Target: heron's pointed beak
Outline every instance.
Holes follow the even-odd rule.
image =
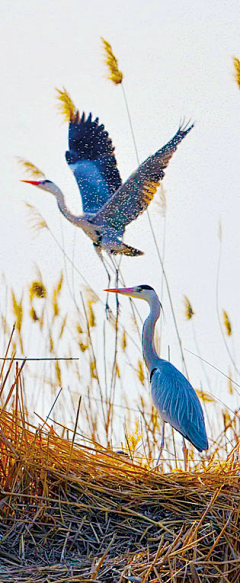
[[[40,183],[41,185],[41,181],[24,180],[19,180],[22,182],[27,183],[38,186]]]
[[[106,289],[103,291],[117,293],[124,295],[125,295],[136,297],[133,295],[135,290],[132,289],[134,288],[112,288],[110,289]]]

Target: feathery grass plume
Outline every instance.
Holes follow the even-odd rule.
[[[91,378],[96,379],[98,379],[98,377],[96,369],[96,363],[94,360],[90,362],[90,370]]]
[[[68,122],[70,121],[74,121],[74,120],[76,113],[76,109],[74,104],[69,94],[65,88],[64,89],[60,90],[56,88],[57,94],[57,98],[59,102],[58,104],[58,108],[60,112],[63,116],[64,120]]]
[[[58,316],[59,312],[58,299],[59,294],[61,290],[63,281],[63,273],[61,270],[61,275],[58,283],[56,287],[57,288],[54,288],[53,295],[52,306],[53,304],[54,317]]]
[[[38,281],[33,281],[29,289],[29,294],[31,302],[34,296],[40,298],[46,298],[47,294],[46,288],[45,287],[43,283]]]
[[[23,316],[23,314],[22,300],[21,298],[19,305],[16,299],[16,297],[13,290],[12,291],[12,302],[14,314],[16,318],[16,329],[20,335]]]
[[[52,335],[50,331],[49,332],[49,349],[50,353],[52,353],[54,349],[54,347]]]
[[[140,429],[139,425],[139,421],[137,418],[135,421],[135,428],[133,432],[127,432],[126,435],[126,439],[127,443],[125,445],[124,449],[129,449],[131,454],[135,453],[137,447],[142,439],[143,435],[141,430]]]
[[[34,322],[38,321],[39,319],[34,308],[32,307],[34,306],[32,306],[29,313],[31,318]]]
[[[226,331],[226,332],[228,336],[231,336],[232,333],[232,329],[231,324],[227,313],[224,309],[223,311],[223,318],[224,324]]]
[[[27,160],[23,158],[19,157],[17,157],[18,162],[22,167],[28,175],[34,178],[38,178],[43,179],[45,178],[45,174],[37,167],[34,164]]]
[[[24,203],[27,208],[29,212],[30,222],[30,228],[36,232],[44,228],[49,229],[47,224],[46,222],[36,207],[28,203]]]
[[[238,85],[238,86],[240,90],[240,60],[238,58],[234,57],[233,60],[235,71],[235,79]]]
[[[110,74],[107,79],[111,80],[114,84],[121,84],[123,79],[123,73],[119,70],[118,66],[118,62],[114,54],[113,53],[111,45],[104,39],[101,37],[102,42],[106,53],[106,57],[105,62],[110,70]]]
[[[116,376],[120,379],[121,377],[120,370],[117,362],[116,361],[115,368],[116,372]]]
[[[184,297],[185,313],[186,319],[190,320],[193,316],[195,314],[192,308],[192,306],[186,295]]]
[[[215,402],[215,399],[209,394],[202,391],[204,390],[195,389],[195,391],[197,395],[202,401],[212,403],[210,402]]]
[[[83,332],[83,330],[80,324],[79,323],[76,325],[76,329],[78,333],[78,334],[82,334]]]
[[[127,343],[126,332],[124,328],[122,336],[122,350],[125,351],[127,346]]]
[[[144,384],[145,378],[143,366],[142,361],[139,360],[138,363],[137,374],[139,381],[140,379],[141,384],[145,385]]]
[[[94,327],[96,326],[96,322],[95,315],[93,310],[92,305],[91,303],[88,303],[88,321],[89,327],[93,328]]]
[[[81,352],[85,352],[89,347],[89,344],[88,343],[84,344],[83,342],[79,342],[78,345],[81,351]]]

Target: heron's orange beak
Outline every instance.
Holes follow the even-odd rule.
[[[129,294],[132,292],[132,288],[113,288],[111,289],[106,289],[103,291],[110,292],[124,294],[128,295]]]
[[[27,183],[34,185],[36,185],[36,186],[42,183],[41,182],[41,181],[24,180],[19,180],[22,182]]]

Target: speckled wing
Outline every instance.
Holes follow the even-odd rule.
[[[173,154],[176,150],[178,145],[193,127],[193,124],[189,127],[181,125],[173,138],[163,147],[153,155],[146,159],[119,189],[113,195],[104,206],[97,214],[93,223],[111,226],[119,231],[123,231],[126,226],[140,215],[148,206],[153,198],[158,187],[165,174],[165,170]]]
[[[153,401],[163,420],[170,424],[196,447],[200,451],[208,449],[208,443],[205,426],[203,411],[199,400],[194,390],[191,385],[181,372],[176,369],[172,364],[166,361],[161,361],[160,365],[152,375],[151,385]]]
[[[86,119],[84,112],[80,118],[78,111],[72,118],[69,124],[69,151],[66,152],[66,159],[76,179],[82,199],[83,211],[86,213],[96,213],[112,196],[122,183],[120,175],[118,170],[112,142],[103,124],[99,124],[99,119],[92,120],[91,112]]]

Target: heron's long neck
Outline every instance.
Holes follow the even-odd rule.
[[[143,356],[145,360],[147,366],[150,372],[159,362],[159,357],[156,351],[154,344],[154,335],[155,325],[159,317],[160,313],[160,303],[156,295],[151,301],[150,306],[150,313],[144,323],[143,328],[142,336],[143,352]]]
[[[64,196],[61,190],[57,187],[55,187],[54,192],[57,202],[59,209],[66,218],[72,223],[78,226],[82,226],[79,224],[82,222],[82,218],[78,216],[73,215],[66,205]]]

